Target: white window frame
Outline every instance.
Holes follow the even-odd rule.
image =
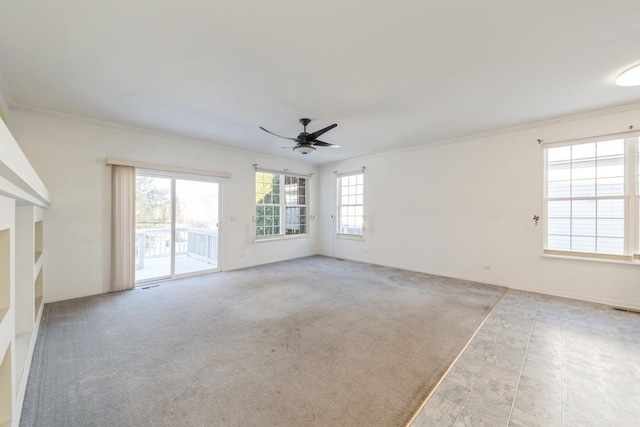
[[[281,210],[284,214],[282,224],[284,235],[288,237],[293,236],[304,236],[308,235],[309,219],[309,211],[307,202],[308,198],[308,179],[304,177],[300,177],[292,175],[280,175],[283,181],[284,199],[281,206]],[[299,203],[301,194],[287,194],[290,190],[295,189],[299,191],[300,179],[304,179],[304,203]],[[292,183],[287,184],[287,179],[292,180],[296,180],[296,184]],[[294,222],[289,221],[290,216],[298,219]],[[298,233],[290,232],[288,230],[294,230],[298,226]],[[304,226],[304,233],[299,232],[301,226]],[[289,212],[298,213],[290,215]],[[291,228],[288,229],[288,224]],[[304,213],[300,214],[302,210]]]
[[[169,237],[172,250],[170,254],[170,271],[169,275],[156,277],[148,279],[135,280],[135,287],[144,286],[150,283],[181,278],[191,277],[203,275],[221,271],[222,236],[223,232],[220,222],[223,216],[222,205],[222,200],[223,182],[215,177],[217,175],[209,174],[194,174],[187,172],[181,172],[179,168],[173,168],[167,167],[166,170],[136,168],[136,181],[138,177],[146,177],[168,179],[170,183],[169,191],[170,201],[170,228]],[[214,268],[182,273],[176,273],[176,235],[177,207],[178,199],[176,189],[176,180],[199,181],[218,185],[218,237],[215,250],[217,254],[217,266]]]
[[[627,262],[640,259],[640,159],[639,154],[640,132],[636,131],[601,136],[590,138],[553,143],[543,143],[543,182],[544,200],[543,207],[545,218],[543,230],[543,254],[548,255],[600,259]],[[572,146],[596,142],[600,142],[623,139],[625,144],[625,150],[624,167],[625,171],[624,182],[624,196],[612,196],[608,198],[624,199],[624,254],[596,253],[548,249],[548,204],[550,200],[580,200],[580,197],[557,198],[548,198],[548,179],[547,175],[548,165],[548,149],[566,146]],[[584,199],[598,200],[598,197],[589,197]]]
[[[349,173],[341,174],[336,175],[337,200],[336,219],[336,233],[338,237],[343,237],[361,239],[363,238],[366,228],[366,216],[364,213],[364,172],[361,171]],[[362,177],[362,193],[360,194],[362,203],[342,203],[343,199],[342,190],[342,180],[352,177],[358,177],[358,176]],[[343,226],[345,219],[341,213],[343,208],[360,208],[362,212],[362,225],[360,228],[360,232],[350,232],[347,226]]]
[[[254,182],[256,186],[254,190],[254,195],[258,195],[258,173],[267,174],[279,177],[280,186],[278,203],[255,203],[256,211],[254,218],[255,225],[254,230],[255,237],[257,241],[286,239],[304,237],[309,236],[310,219],[309,196],[309,192],[310,188],[309,184],[311,176],[281,172],[263,169],[256,169]],[[270,234],[258,235],[258,221],[259,223],[258,208],[262,206],[267,206],[278,209],[279,223],[278,225],[279,229],[277,234]],[[287,203],[286,184],[287,178],[299,180],[304,178],[305,184],[304,204],[296,203]],[[300,221],[297,225],[304,225],[305,233],[287,233],[287,218],[288,212],[293,212],[295,209],[304,210],[304,215],[298,214],[298,218],[304,217],[304,220]]]

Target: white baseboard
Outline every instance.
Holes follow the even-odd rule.
[[[374,264],[385,267],[404,269],[411,271],[416,271],[422,273],[454,278],[462,280],[466,280],[491,285],[505,287],[511,289],[518,290],[540,294],[596,303],[635,311],[640,310],[640,303],[631,303],[627,301],[598,297],[593,296],[560,291],[552,289],[532,287],[484,280],[476,278],[464,277],[448,274],[445,272],[432,272],[412,270],[392,265],[378,264]],[[350,261],[368,263],[373,265],[374,263],[364,260],[320,254],[324,256],[337,259],[342,259]]]
[[[305,258],[311,256],[316,256],[321,254],[312,254],[295,257],[291,257],[273,260],[268,262],[263,263],[242,265],[231,268],[221,268],[220,272],[237,270],[247,268],[256,267],[262,265],[266,265],[274,263],[279,262],[287,261],[300,258]],[[96,295],[100,295],[109,293],[108,289],[101,292],[95,292],[75,294],[67,295],[59,297],[45,299],[43,303],[51,303],[75,299],[87,297]],[[183,277],[175,279],[178,280],[182,279],[187,277]],[[198,277],[196,276],[190,276],[193,277]],[[165,282],[170,280],[166,280]]]
[[[542,294],[577,300],[603,304],[619,308],[633,310],[633,311],[640,310],[640,304],[634,304],[627,301],[622,301],[614,299],[595,297],[591,296],[553,290],[547,289],[534,288],[523,286],[509,286],[513,289]]]
[[[279,259],[264,263],[241,266],[220,270],[223,271],[231,271],[241,269],[248,268],[312,256],[324,256],[330,258],[373,264],[391,268],[396,268],[458,279],[471,281],[523,291],[572,299],[603,304],[636,311],[640,309],[640,303],[632,303],[625,301],[560,291],[552,289],[541,288],[489,281],[476,278],[464,277],[454,275],[450,275],[445,272],[432,272],[412,270],[405,268],[392,265],[382,264],[376,264],[369,261],[355,258],[339,257],[321,253],[306,255],[300,257]],[[79,298],[108,293],[106,290],[105,292],[70,295],[46,300],[45,303],[55,302]]]
[[[44,300],[44,303],[51,303],[81,298],[97,295],[105,294],[109,292],[107,291],[103,291],[105,292],[97,292],[82,294],[67,295],[62,297],[58,297]]]

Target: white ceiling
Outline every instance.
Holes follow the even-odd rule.
[[[316,163],[324,163],[475,134],[557,117],[640,102],[640,87],[615,87],[614,80],[620,72],[640,61],[640,0],[533,0],[407,0],[394,2],[379,0],[274,0],[268,1],[222,0],[69,0],[47,1],[3,0],[0,4],[0,67],[15,104],[179,135],[246,150]],[[279,134],[295,136],[302,130],[298,118],[311,117],[310,132],[335,122],[339,125],[320,139],[343,146],[339,149],[322,148],[307,157],[281,148],[291,142],[268,135],[257,128],[261,125]]]

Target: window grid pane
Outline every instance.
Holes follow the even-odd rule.
[[[281,214],[280,205],[280,175],[264,172],[256,172],[256,236],[270,236],[280,234],[280,218]]]
[[[344,176],[338,178],[338,228],[337,232],[341,234],[362,235],[364,222],[363,212],[363,191],[364,187],[363,174],[358,174],[354,175]]]
[[[610,254],[624,254],[625,250],[625,203],[624,199],[625,155],[624,139],[560,147],[547,149],[547,249]],[[638,239],[640,243],[640,233]]]
[[[256,172],[256,236],[296,235],[307,234],[306,178],[263,172]],[[280,220],[284,214],[284,221]]]
[[[285,235],[291,235],[306,234],[306,207],[297,206],[295,207],[286,206],[285,209]]]

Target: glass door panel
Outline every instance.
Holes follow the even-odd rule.
[[[135,278],[136,282],[159,279],[171,276],[171,265],[172,243],[171,233],[172,225],[171,178],[137,175],[136,180],[136,243]]]
[[[179,275],[218,268],[218,183],[180,179],[176,179],[176,235],[175,274]]]

